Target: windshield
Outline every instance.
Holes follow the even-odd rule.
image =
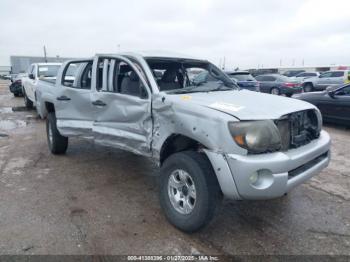
[[[153,73],[158,85],[160,91],[176,94],[181,93],[203,92],[214,91],[231,90],[235,88],[238,88],[236,84],[214,65],[206,61],[188,59],[166,58],[148,58],[146,60]]]
[[[228,74],[230,78],[233,78],[237,80],[238,81],[255,81],[255,80],[252,75],[251,75],[248,73],[230,73]]]
[[[56,77],[59,69],[60,67],[60,65],[40,65],[38,68],[38,77]]]

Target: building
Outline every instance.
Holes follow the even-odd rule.
[[[3,75],[9,75],[11,71],[11,66],[0,66],[0,76]]]
[[[72,58],[51,57],[47,57],[45,61],[45,57],[31,56],[10,56],[11,70],[11,74],[15,74],[27,72],[27,71],[29,67],[32,63],[36,63],[55,62],[63,62]]]

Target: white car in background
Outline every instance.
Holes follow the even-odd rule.
[[[313,77],[317,77],[321,74],[317,72],[303,72],[301,73],[300,73],[293,77],[289,77],[292,79],[296,81],[300,81],[301,82],[305,80],[306,79]]]
[[[26,108],[32,108],[35,103],[35,98],[37,86],[40,80],[42,80],[54,83],[56,81],[56,77],[59,69],[61,67],[61,63],[35,63],[30,66],[28,72],[28,76],[23,78],[22,81],[23,91],[22,91],[24,98]]]

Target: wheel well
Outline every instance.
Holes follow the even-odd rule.
[[[169,136],[163,144],[163,145],[160,151],[160,164],[162,165],[163,162],[171,155],[177,152],[179,152],[189,150],[197,151],[202,148],[206,147],[199,142],[191,138],[187,137],[183,135],[176,134],[172,134],[174,135]]]
[[[56,112],[55,111],[54,104],[49,102],[45,102],[45,106],[48,113]]]
[[[305,87],[306,85],[310,85],[313,86],[313,83],[311,82],[305,82],[305,84],[304,82],[302,86]]]

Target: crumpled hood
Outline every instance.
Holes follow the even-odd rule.
[[[176,95],[178,99],[182,100],[186,103],[194,103],[201,106],[206,107],[226,113],[235,117],[241,120],[254,120],[273,119],[277,119],[284,115],[294,112],[316,108],[311,104],[300,100],[284,97],[243,90],[234,90],[232,91],[206,92]]]

